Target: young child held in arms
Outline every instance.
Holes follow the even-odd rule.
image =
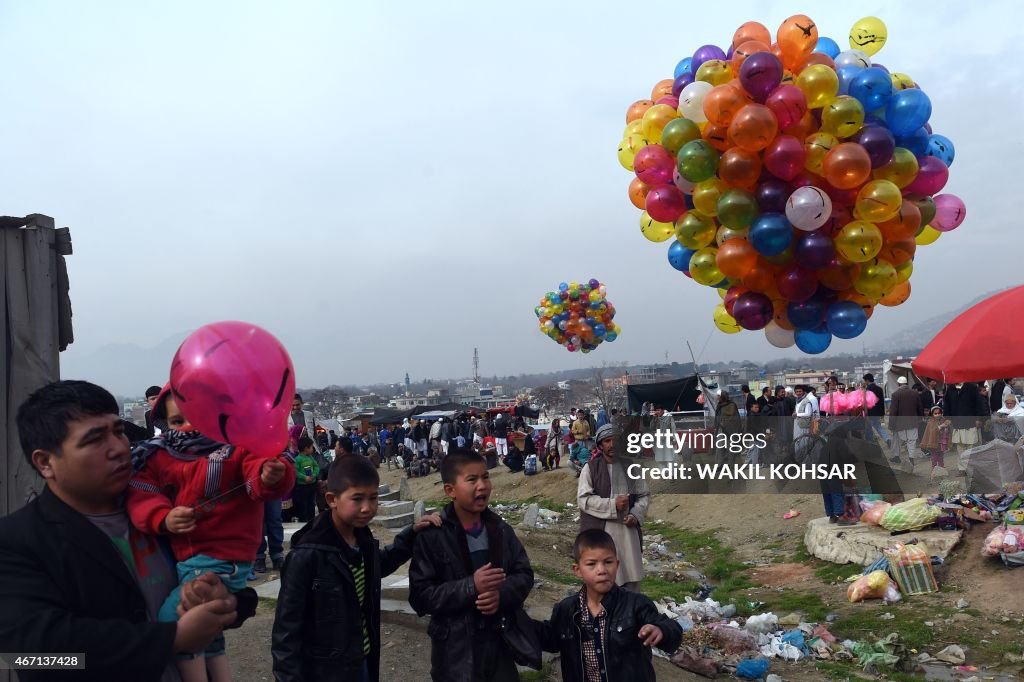
[[[573,572],[584,584],[580,591],[555,605],[550,622],[534,621],[540,634],[542,649],[560,654],[563,682],[600,682],[604,680],[641,680],[646,682],[656,680],[650,647],[654,646],[671,655],[679,648],[683,631],[674,620],[660,614],[651,600],[642,594],[623,590],[614,583],[619,563],[615,545],[610,535],[602,529],[593,529],[580,532],[573,547]]]
[[[350,456],[334,461],[329,470],[325,497],[329,508],[295,533],[284,566],[272,637],[273,670],[276,682],[303,681],[375,682],[379,681],[381,580],[411,558],[414,533],[442,522],[437,514],[428,515],[399,534],[392,545],[382,549],[367,526],[378,511],[379,474],[366,457]]]
[[[485,459],[473,450],[454,449],[442,460],[441,471],[445,494],[452,500],[441,513],[441,527],[427,529],[416,538],[410,570],[410,603],[419,615],[432,614],[428,632],[432,643],[431,677],[434,682],[511,682],[519,680],[509,632],[534,582],[534,575],[526,552],[510,526],[487,507],[492,488]],[[535,657],[539,666],[540,651],[525,652],[519,649],[518,657]]]
[[[133,451],[133,467],[137,472],[130,482],[126,498],[126,507],[133,525],[148,534],[171,534],[170,543],[176,560],[179,584],[183,584],[207,573],[217,574],[230,592],[244,589],[261,538],[263,501],[281,498],[295,483],[295,468],[281,457],[260,456],[243,449],[214,441],[195,430],[182,414],[166,386],[153,408],[154,418],[166,420],[168,427],[158,438],[144,442]],[[207,648],[204,656],[184,657],[178,661],[178,669],[185,682],[212,680],[228,682],[231,678],[222,636]],[[167,598],[157,615],[161,622],[176,622],[180,585]]]

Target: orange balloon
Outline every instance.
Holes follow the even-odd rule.
[[[774,320],[777,325],[784,329],[792,331],[794,328],[788,317],[788,302],[784,298],[772,299],[774,315]]]
[[[890,241],[886,239],[877,257],[887,260],[895,266],[900,265],[913,260],[916,250],[917,244],[915,238],[911,236]]]
[[[760,104],[752,103],[744,106],[734,117],[729,126],[729,136],[737,146],[750,151],[755,152],[765,149],[775,137],[778,131],[778,124],[774,112],[766,106]]]
[[[742,284],[749,289],[761,293],[765,293],[771,291],[776,288],[775,278],[776,274],[776,270],[762,257],[758,257],[755,263],[742,278]]]
[[[719,152],[724,152],[730,147],[730,143],[728,139],[728,127],[714,124],[709,122],[705,126],[701,136]]]
[[[812,115],[810,111],[806,111],[800,121],[792,125],[788,128],[784,129],[784,132],[798,139],[805,139],[819,130],[820,126],[816,118]]]
[[[908,237],[912,239],[920,231],[922,220],[921,212],[913,201],[903,200],[899,214],[893,219],[877,224],[886,242],[899,240]]]
[[[735,81],[725,84],[716,86],[706,94],[703,104],[703,110],[709,122],[721,126],[728,126],[736,114],[745,106],[753,102],[753,98],[742,88],[734,85]]]
[[[860,265],[839,259],[836,259],[833,264],[817,272],[819,282],[826,287],[835,291],[843,291],[852,288],[860,273]]]
[[[805,15],[794,15],[783,22],[777,32],[776,37],[782,56],[783,65],[790,70],[795,70],[798,65],[812,53],[818,41],[818,30],[814,22]]]
[[[764,42],[756,40],[748,40],[734,48],[734,52],[730,64],[733,74],[739,76],[741,66],[747,57],[758,52],[768,52],[771,50],[770,45],[770,41]]]
[[[898,306],[907,301],[911,294],[911,282],[908,280],[897,285],[879,300],[879,304],[884,306],[891,307]]]
[[[758,253],[747,239],[734,239],[726,240],[719,248],[716,257],[716,263],[720,271],[727,277],[734,279],[741,279],[758,263]]]
[[[659,98],[672,95],[673,79],[663,79],[656,84],[652,90],[651,99],[657,101]]]
[[[731,147],[724,152],[720,158],[718,176],[723,181],[737,187],[747,187],[753,185],[760,177],[763,162],[757,152],[748,151],[739,147]]]
[[[852,290],[841,292],[838,296],[838,300],[852,301],[860,305],[865,312],[868,319],[872,316],[875,305],[875,302],[862,294]]]
[[[761,23],[754,21],[748,21],[743,24],[735,31],[732,42],[733,49],[749,41],[758,41],[767,45],[771,43],[771,36],[769,30]]]
[[[651,188],[645,183],[638,178],[634,178],[630,183],[628,192],[631,203],[640,210],[646,210],[646,197]]]
[[[798,73],[808,66],[819,64],[827,66],[834,70],[835,66],[834,60],[826,54],[818,52],[812,52],[793,70]]]
[[[832,186],[838,189],[852,189],[858,187],[871,177],[871,160],[866,150],[860,144],[848,142],[834,146],[825,156],[823,162],[824,177]]]
[[[652,100],[638,100],[631,105],[627,110],[626,117],[627,124],[639,119],[642,119],[644,113],[656,103]]]

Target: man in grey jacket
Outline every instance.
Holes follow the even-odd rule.
[[[916,453],[918,432],[917,427],[922,414],[921,402],[919,393],[909,386],[906,377],[900,376],[897,380],[899,387],[890,400],[889,429],[892,434],[892,463],[900,463],[903,446],[907,449],[910,468],[913,469]]]

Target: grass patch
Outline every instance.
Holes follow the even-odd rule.
[[[700,585],[695,581],[689,580],[673,581],[654,575],[649,575],[641,581],[641,591],[652,600],[656,601],[663,597],[667,597],[679,603],[685,601],[685,597],[694,593]]]
[[[515,502],[503,502],[503,504],[529,504],[536,503],[541,508],[564,514],[569,508],[566,503],[557,503],[551,498],[543,498],[539,496],[532,496],[521,501]]]
[[[849,576],[860,574],[863,568],[853,565],[842,565],[820,560],[810,554],[801,539],[789,562],[807,564],[819,579],[828,584],[845,581]]]
[[[706,566],[703,572],[706,576],[715,580],[720,580],[727,579],[734,574],[741,573],[747,570],[748,566],[740,562],[733,561],[726,556],[714,558],[711,563]]]
[[[784,543],[780,541],[777,541],[764,545],[763,549],[770,550],[780,549],[784,547]]]
[[[888,607],[881,604],[876,606],[861,603],[864,608],[843,616],[832,626],[832,631],[838,639],[848,638],[855,641],[880,639],[892,632],[898,633],[902,642],[909,648],[919,649],[932,643],[934,636],[933,629],[923,624],[925,620],[930,620],[934,617],[908,610],[905,605],[898,604]],[[892,612],[896,617],[891,620],[877,620],[880,614],[887,611]],[[957,635],[962,644],[968,644],[965,637],[968,633],[964,632]]]
[[[580,581],[572,574],[558,569],[551,568],[535,563],[533,566],[534,574],[550,582],[566,585],[579,585]]]
[[[778,596],[766,597],[769,608],[778,615],[783,616],[792,612],[800,612],[804,614],[804,619],[809,622],[824,622],[826,615],[831,611],[818,594],[814,593],[790,592],[782,592]]]

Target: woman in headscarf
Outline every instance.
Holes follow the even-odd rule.
[[[1002,406],[993,416],[991,421],[994,437],[1009,443],[1016,443],[1024,433],[1024,408],[1020,404],[1017,396],[1011,393],[1004,400]]]

